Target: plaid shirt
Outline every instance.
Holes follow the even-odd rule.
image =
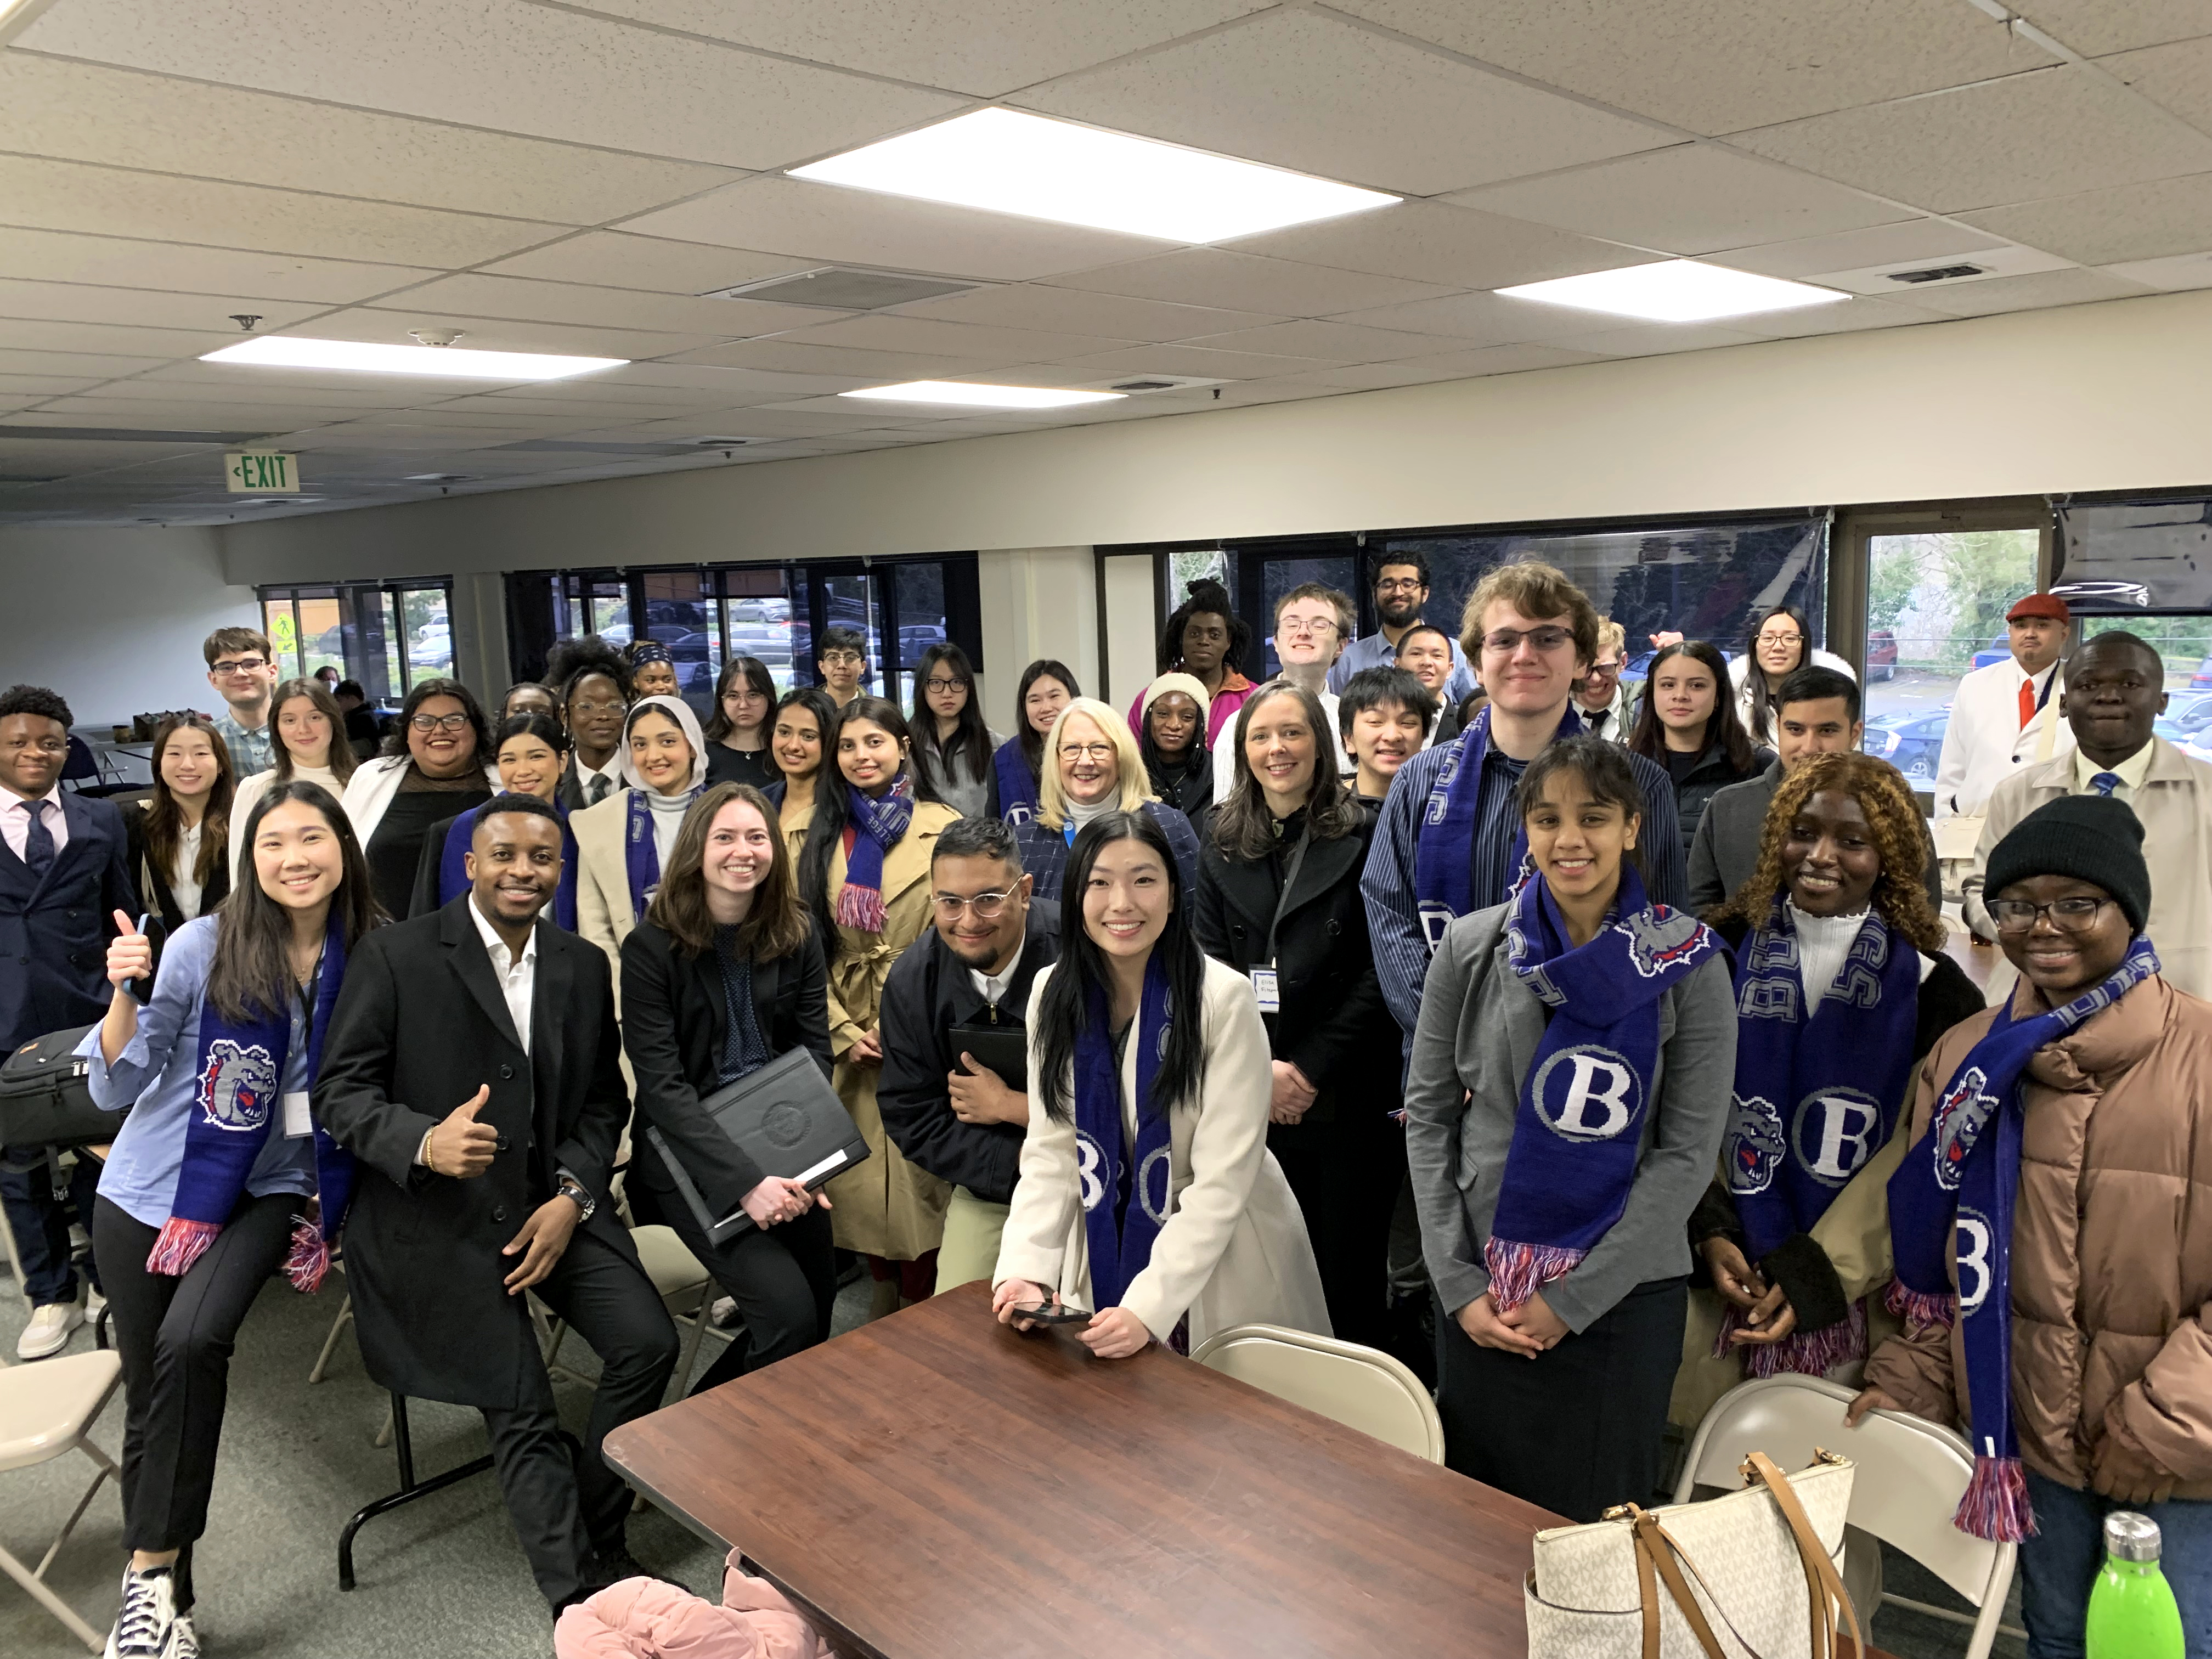
[[[274,738],[271,723],[266,722],[255,729],[240,726],[227,706],[211,722],[229,750],[237,781],[273,768]]]

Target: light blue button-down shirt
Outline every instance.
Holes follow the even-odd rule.
[[[1346,646],[1328,675],[1327,689],[1340,696],[1352,675],[1368,668],[1396,666],[1395,649],[1381,631],[1358,639]],[[1455,638],[1449,641],[1454,668],[1445,684],[1442,702],[1443,710],[1451,708],[1478,688],[1476,678]]]
[[[193,920],[170,937],[159,965],[152,1002],[140,1010],[137,1032],[111,1067],[101,1057],[100,1026],[95,1025],[76,1052],[90,1060],[89,1087],[95,1103],[107,1111],[131,1105],[100,1176],[98,1193],[145,1225],[160,1228],[172,1215],[188,1123],[195,1107],[202,1007],[217,933],[216,917]],[[280,1104],[245,1187],[246,1195],[314,1192],[313,1135],[288,1137],[285,1133]],[[295,1002],[281,1085],[283,1096],[309,1090],[307,1021]]]

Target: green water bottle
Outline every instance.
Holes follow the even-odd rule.
[[[2142,1513],[2116,1510],[2106,1516],[2103,1528],[2106,1555],[2090,1595],[2086,1627],[2086,1659],[2184,1659],[2185,1638],[2176,1600],[2160,1568],[2160,1534],[2157,1524]]]

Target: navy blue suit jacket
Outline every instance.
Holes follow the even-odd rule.
[[[114,932],[112,914],[119,908],[136,917],[141,903],[128,867],[125,824],[112,801],[62,791],[59,798],[69,838],[42,880],[37,880],[4,841],[0,839],[0,1049],[9,1050],[47,1033],[89,1024],[102,1018],[112,998],[106,977],[106,948]]]

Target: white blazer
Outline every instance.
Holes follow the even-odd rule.
[[[396,793],[412,757],[404,753],[395,757],[378,757],[359,765],[348,782],[342,801],[364,852]]]
[[[1222,963],[1206,959],[1202,995],[1208,1066],[1200,1097],[1170,1109],[1170,1215],[1156,1238],[1149,1264],[1130,1284],[1121,1301],[1163,1341],[1188,1311],[1193,1348],[1215,1331],[1259,1321],[1330,1335],[1325,1301],[1302,1210],[1266,1143],[1273,1072],[1268,1042],[1249,979]],[[1019,1278],[1054,1289],[1071,1304],[1093,1308],[1073,1123],[1052,1119],[1040,1106],[1030,1113],[993,1283]],[[1123,1057],[1121,1079],[1125,1128],[1133,1128],[1137,1056],[1133,1042]],[[1037,1012],[1052,967],[1037,976],[1030,1005],[1030,1076],[1038,1077]]]
[[[1730,681],[1735,690],[1739,720],[1757,744],[1771,747],[1775,738],[1771,731],[1763,735],[1753,731],[1752,684],[1748,674],[1754,662],[1753,655],[1748,652],[1729,661]],[[1837,672],[1856,683],[1857,674],[1848,660],[1824,649],[1814,647],[1802,665],[1822,667]]]
[[[2009,654],[2002,661],[1966,673],[1958,685],[1939,758],[1935,787],[1936,816],[1982,816],[1998,783],[2038,757],[2045,726],[2053,727],[2051,758],[2069,755],[2075,744],[2072,732],[2059,713],[2063,685],[2054,686],[2027,727],[2021,726],[2018,711],[2019,690],[2028,677]],[[2036,678],[2039,696],[2048,676],[2058,671],[2055,666]]]

